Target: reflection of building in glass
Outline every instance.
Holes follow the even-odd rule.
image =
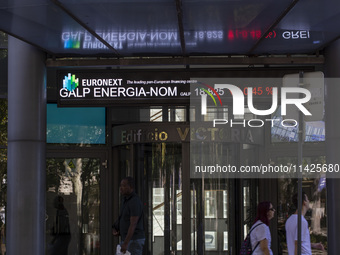
[[[306,125],[306,137],[305,141],[315,142],[318,141],[325,141],[325,125],[324,121],[320,121],[316,122],[307,122]]]
[[[321,242],[325,245],[327,242],[327,216],[326,199],[325,178],[321,176],[316,178],[303,178],[303,189],[306,193],[310,201],[309,206],[310,210],[306,213],[305,217],[308,222],[311,239],[315,242]],[[297,179],[281,178],[278,183],[280,191],[278,199],[277,209],[278,231],[280,238],[280,243],[282,250],[282,254],[287,254],[287,249],[285,239],[285,222],[290,215],[295,212],[296,208],[292,203],[292,197],[297,191],[296,187],[297,185]],[[317,158],[306,158],[307,163],[308,162],[313,160],[322,163],[325,157],[319,157]],[[293,159],[288,157],[286,158],[281,158],[280,163],[295,161]],[[312,254],[323,254],[321,253],[316,253],[314,249]],[[323,188],[319,188],[320,184]]]
[[[272,141],[275,142],[298,142],[298,130],[299,126],[298,125],[290,127],[285,126],[281,125],[282,119],[284,118],[276,116],[272,118],[280,121],[274,121],[271,130]],[[314,122],[304,122],[306,123],[305,132],[305,142],[314,142],[325,141],[325,125],[324,121],[316,121]]]

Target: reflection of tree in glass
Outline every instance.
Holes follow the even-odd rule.
[[[0,210],[1,218],[0,225],[1,227],[5,220],[6,196],[7,198],[7,141],[7,125],[8,121],[7,112],[7,100],[5,99],[0,99]],[[1,37],[3,33],[1,33],[0,36]],[[1,84],[2,80],[2,78],[0,82]],[[1,57],[0,55],[0,59],[1,61]]]
[[[6,33],[0,31],[0,46],[3,46],[1,47],[7,48],[8,42],[8,37]]]
[[[7,198],[7,150],[5,149],[0,149],[0,218],[1,216],[0,225],[1,227],[5,220],[6,196]]]
[[[81,180],[83,189],[82,194],[82,215],[83,223],[89,224],[89,220],[91,220],[93,216],[97,219],[99,219],[98,211],[97,209],[99,206],[100,201],[99,190],[99,181],[100,177],[99,166],[99,161],[96,159],[86,159],[83,165],[83,171],[81,175]]]
[[[180,190],[182,188],[180,185],[176,186],[176,184],[180,184],[181,158],[181,150],[179,144],[153,143],[152,145],[151,164],[152,188],[160,188],[164,193],[164,197],[161,201],[157,201],[157,205],[154,207],[153,214],[154,224],[158,225],[161,230],[165,235],[169,235],[170,244],[169,245],[173,251],[177,249],[177,228],[176,224],[177,216],[177,203],[179,198],[176,193],[176,190]],[[171,226],[171,232],[164,231],[164,226]],[[163,215],[155,214],[156,210],[162,211],[163,208]],[[144,165],[149,164],[145,160],[148,156],[144,156]],[[162,217],[166,213],[168,213],[166,217]]]
[[[83,249],[86,249],[84,241],[86,235],[99,235],[99,211],[100,197],[99,193],[100,167],[100,160],[87,158],[77,158],[75,159],[47,159],[47,190],[57,193],[69,195],[73,194],[74,199],[76,200],[74,204],[76,206],[74,212],[78,220],[76,225],[78,229],[72,233],[73,239],[77,241]],[[99,249],[95,249],[93,254],[99,253]],[[97,243],[93,243],[98,246],[99,240],[97,237]],[[83,254],[88,254],[85,250]]]
[[[83,160],[81,178],[82,194],[80,195],[81,199],[81,225],[84,226],[84,225],[88,226],[88,233],[91,235],[99,235],[99,215],[100,195],[99,191],[100,169],[100,161],[96,159],[89,159],[87,158]],[[95,253],[93,254],[99,254],[99,249],[94,249]],[[99,244],[94,243],[94,248],[100,248],[95,246]],[[81,242],[83,242],[85,238],[81,238]],[[81,246],[85,248],[84,244]]]
[[[6,211],[7,183],[7,132],[8,114],[8,110],[7,99],[0,99],[0,220],[1,236],[3,236],[5,231],[5,226],[4,228]],[[1,90],[1,88],[7,88],[7,49],[3,49],[5,50],[0,50],[0,70],[4,71],[0,73],[0,90],[1,94],[8,93]],[[0,44],[3,42],[5,33],[0,32]],[[6,42],[7,46],[7,36],[5,36]],[[2,245],[2,249],[6,246]]]
[[[46,176],[47,190],[57,193],[61,184],[61,180],[63,175],[64,175],[65,169],[63,164],[63,160],[51,158],[48,158],[46,164]]]
[[[7,100],[5,99],[0,99],[0,145],[7,146],[7,125],[8,121],[7,110]]]
[[[0,31],[0,48],[3,48],[1,49],[0,50],[0,61],[2,60],[6,60],[2,63],[0,64],[1,66],[0,70],[3,70],[0,73],[0,77],[1,75],[1,73],[5,73],[7,76],[7,71],[6,73],[7,67],[7,62],[6,57],[7,59],[7,52],[8,38],[7,34],[4,33]]]

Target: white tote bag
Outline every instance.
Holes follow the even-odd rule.
[[[126,253],[121,252],[121,247],[118,243],[116,251],[116,255],[130,255],[132,254],[128,251],[124,252]]]

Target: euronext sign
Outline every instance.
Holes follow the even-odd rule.
[[[127,104],[160,104],[164,103],[177,104],[184,102],[189,102],[190,90],[190,85],[193,81],[178,74],[174,76],[170,72],[158,73],[152,77],[145,77],[145,72],[137,72],[129,73],[125,72],[109,71],[108,70],[95,72],[77,71],[59,72],[58,77],[58,99],[59,105],[103,105],[107,106],[113,104],[118,104],[122,105]]]

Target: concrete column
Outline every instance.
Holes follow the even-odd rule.
[[[340,81],[340,41],[339,39],[326,49],[325,56],[326,63],[325,64],[325,78],[328,78],[326,83],[325,98],[326,130],[326,157],[327,163],[334,164],[340,164],[339,154],[340,156],[340,115],[339,111],[340,107],[340,83],[329,79],[337,77]],[[327,178],[326,184],[327,188],[327,206],[328,228],[328,254],[338,254],[340,250],[340,244],[339,240],[340,230],[340,219],[339,215],[340,211],[340,178]]]
[[[6,217],[7,231],[7,254],[16,255],[39,255],[45,254],[45,195],[46,191],[45,170],[46,117],[45,59],[44,54],[35,48],[13,37],[9,36],[8,41],[8,162],[7,166],[8,174],[7,205],[7,213]]]

